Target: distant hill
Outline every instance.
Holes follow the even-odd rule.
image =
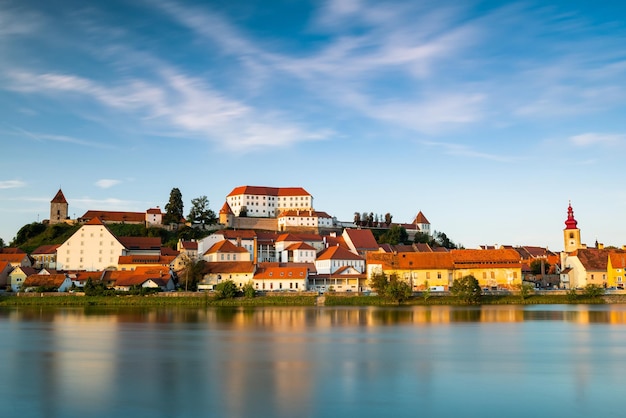
[[[60,244],[64,242],[80,228],[81,224],[70,225],[62,223],[60,224],[49,225],[34,222],[23,226],[18,232],[15,238],[10,244],[11,247],[18,247],[29,254],[40,246],[45,245]],[[169,231],[165,229],[156,227],[146,228],[145,226],[136,224],[107,224],[107,226],[115,236],[160,237],[162,245],[168,247],[175,249],[179,239],[188,240],[198,240],[210,235],[210,231],[184,226],[175,231]]]

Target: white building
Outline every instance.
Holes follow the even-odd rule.
[[[290,227],[319,228],[329,228],[333,226],[333,218],[325,212],[309,210],[301,210],[297,209],[295,210],[283,210],[278,216],[278,227],[281,232]]]
[[[338,270],[345,267],[352,267],[359,273],[365,273],[365,260],[360,256],[341,246],[334,246],[326,249],[318,255],[315,264],[317,273],[321,275],[326,274],[333,274]]]
[[[285,210],[313,210],[313,197],[307,191],[300,187],[273,187],[251,186],[239,186],[234,189],[227,195],[226,200],[235,216],[241,216],[243,211],[247,217],[275,217],[281,212]]]
[[[60,270],[78,270],[97,271],[118,267],[119,257],[129,255],[160,255],[161,251],[160,238],[134,237],[117,237],[103,224],[99,218],[95,217],[85,224],[61,245],[57,248],[56,267]]]

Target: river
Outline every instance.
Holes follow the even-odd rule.
[[[541,305],[527,306],[358,308],[310,307],[275,307],[242,309],[138,308],[133,309],[77,308],[0,308],[0,416],[21,418],[144,417],[443,417],[620,417],[624,415],[623,393],[626,388],[626,305]]]

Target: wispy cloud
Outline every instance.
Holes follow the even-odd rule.
[[[96,181],[95,185],[100,188],[107,189],[117,185],[121,183],[121,181],[120,180],[110,179],[101,179],[97,181]]]
[[[20,180],[3,180],[5,181],[0,180],[0,189],[5,189],[20,188],[26,186],[26,183]]]
[[[515,161],[516,158],[477,151],[463,144],[457,144],[440,142],[426,141],[420,141],[423,145],[441,148],[445,154],[457,156],[487,160],[504,163]]]
[[[101,148],[112,148],[112,145],[91,141],[85,140],[64,135],[46,134],[47,133],[32,132],[20,127],[5,125],[9,127],[11,135],[17,135],[29,138],[36,141],[41,142],[48,141],[69,143],[72,144],[90,147]]]
[[[580,147],[585,147],[597,145],[611,145],[624,144],[626,141],[626,135],[614,134],[592,133],[586,133],[582,134],[576,135],[569,137],[569,141],[573,144]]]

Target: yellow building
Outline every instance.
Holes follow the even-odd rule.
[[[521,258],[515,250],[509,249],[483,250],[452,250],[448,252],[435,252],[375,253],[367,253],[367,268],[368,278],[376,272],[383,272],[387,275],[394,275],[410,284],[413,290],[423,290],[427,286],[431,287],[436,286],[448,290],[455,279],[470,275],[474,276],[478,280],[481,287],[488,288],[513,289],[521,285]]]
[[[624,284],[626,281],[626,253],[622,252],[610,252],[608,256],[607,267],[607,287],[614,287],[620,289],[624,289]]]

